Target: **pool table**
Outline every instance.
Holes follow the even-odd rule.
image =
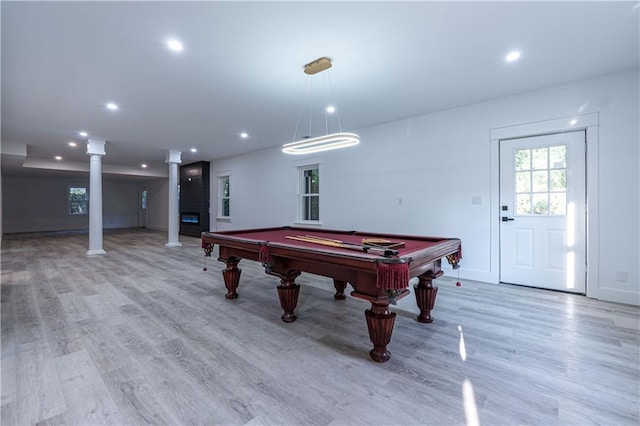
[[[219,245],[219,260],[227,265],[222,272],[227,291],[226,298],[233,299],[238,297],[237,289],[241,272],[237,265],[242,258],[260,262],[267,273],[281,279],[277,289],[283,313],[281,319],[286,322],[296,321],[295,311],[300,286],[294,282],[302,271],[332,278],[335,289],[334,299],[344,300],[347,282],[353,287],[352,296],[369,301],[372,307],[364,311],[373,347],[369,354],[374,361],[384,362],[391,358],[387,346],[390,341],[396,314],[390,310],[389,303],[409,295],[409,280],[418,276],[418,282],[414,286],[416,301],[420,311],[417,321],[428,323],[432,321],[431,311],[434,307],[437,289],[431,282],[442,274],[441,261],[444,257],[457,270],[461,257],[461,239],[318,229],[286,226],[280,227],[201,233],[201,240],[205,255],[210,256],[214,246]]]

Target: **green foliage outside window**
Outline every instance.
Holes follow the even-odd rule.
[[[88,202],[87,187],[69,187],[69,213],[75,215],[87,214],[88,210],[87,200]]]

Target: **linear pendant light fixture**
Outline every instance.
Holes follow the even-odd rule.
[[[359,142],[359,135],[352,133],[335,133],[333,134],[307,139],[283,145],[282,151],[289,154],[306,154],[313,153],[357,145]]]
[[[339,129],[339,133],[328,134],[328,124],[326,125],[327,134],[322,136],[312,137],[309,136],[301,140],[295,141],[297,134],[297,124],[294,136],[294,142],[288,143],[283,145],[282,150],[284,153],[298,155],[314,153],[357,145],[360,140],[359,136],[354,133],[348,133],[342,132],[341,124],[336,110],[335,112]],[[306,75],[313,75],[331,68],[332,64],[330,59],[325,56],[303,66]],[[327,112],[325,109],[325,122],[328,123]],[[311,116],[310,118],[310,130],[311,128]]]

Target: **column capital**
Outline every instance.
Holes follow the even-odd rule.
[[[174,163],[181,164],[181,156],[182,152],[181,151],[177,151],[169,150],[166,154],[166,163]]]
[[[88,140],[87,143],[87,155],[99,155],[103,156],[106,154],[105,147],[106,141],[92,140]]]

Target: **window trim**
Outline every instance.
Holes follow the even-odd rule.
[[[145,188],[140,191],[140,210],[145,211],[147,210],[148,206],[148,190]]]
[[[67,215],[72,216],[84,216],[88,215],[89,211],[89,188],[87,185],[79,184],[67,184],[66,187],[66,211]],[[83,188],[85,191],[85,206],[86,212],[74,213],[71,210],[72,207],[71,202],[71,188]]]
[[[218,221],[231,222],[231,172],[229,171],[224,171],[216,173],[217,183],[217,197],[216,220]],[[229,190],[229,197],[222,197],[223,187],[223,183],[226,178],[228,180]],[[229,203],[229,215],[222,215],[223,209],[222,203],[226,198]]]
[[[317,169],[319,180],[321,175],[321,161],[317,158],[311,158],[297,163],[296,166],[296,180],[297,184],[296,199],[296,218],[295,223],[305,225],[322,225],[321,218],[321,206],[320,202],[322,192],[320,184],[318,187],[318,192],[307,194],[304,191],[304,173],[309,170]],[[310,220],[303,217],[304,208],[303,207],[305,198],[307,198],[310,194],[318,197],[318,220]]]

